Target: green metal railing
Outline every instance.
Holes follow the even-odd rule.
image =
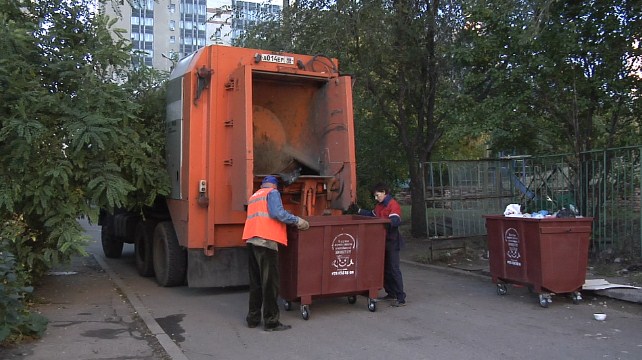
[[[642,220],[640,188],[642,169],[640,162],[642,146],[590,151],[580,154],[580,158],[567,154],[534,157],[523,156],[474,161],[443,161],[423,163],[423,191],[426,207],[427,232],[429,239],[453,239],[486,235],[483,214],[502,214],[507,204],[514,203],[522,205],[522,212],[545,210],[553,213],[563,208],[576,210],[580,215],[594,218],[591,251],[595,253],[606,250],[642,257]]]

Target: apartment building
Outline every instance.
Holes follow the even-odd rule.
[[[244,33],[248,27],[280,14],[281,6],[267,2],[259,3],[251,1],[223,0],[131,0],[133,1],[119,0],[105,3],[101,9],[105,14],[118,20],[114,27],[123,29],[132,42],[134,53],[134,64],[143,63],[158,69],[170,70],[174,60],[188,55],[200,48],[210,44],[219,44],[230,45]]]

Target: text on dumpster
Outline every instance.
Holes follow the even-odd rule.
[[[355,275],[355,263],[356,247],[357,241],[352,235],[345,233],[341,233],[334,238],[331,246],[335,257],[332,262],[334,269],[331,273],[332,276],[338,276]]]
[[[520,239],[519,234],[515,228],[508,228],[505,232],[504,236],[504,240],[506,243],[507,250],[506,255],[507,255],[506,262],[509,265],[518,266],[522,266],[521,257],[519,250]]]

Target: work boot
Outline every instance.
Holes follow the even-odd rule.
[[[255,328],[261,323],[249,322],[248,320],[247,324],[248,328]]]
[[[260,312],[259,315],[258,320],[256,317],[248,315],[247,317],[246,315],[246,321],[248,328],[256,328],[261,323],[260,316]]]
[[[401,301],[397,300],[390,305],[393,307],[401,307],[406,306],[406,302],[405,301]]]
[[[279,323],[275,326],[265,327],[264,330],[268,332],[277,331],[282,331],[287,330],[291,328],[291,325],[287,325],[280,323]]]

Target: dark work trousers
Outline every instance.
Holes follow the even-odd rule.
[[[384,289],[388,295],[394,296],[400,302],[405,302],[406,295],[403,288],[403,280],[400,268],[400,240],[398,236],[393,239],[386,239],[386,243],[384,267]]]
[[[249,270],[249,310],[246,319],[248,325],[256,325],[260,324],[261,318],[261,310],[263,307],[263,315],[264,327],[268,328],[279,325],[279,310],[277,300],[279,292],[279,283],[278,252],[268,248],[247,243],[249,258],[248,266]]]

